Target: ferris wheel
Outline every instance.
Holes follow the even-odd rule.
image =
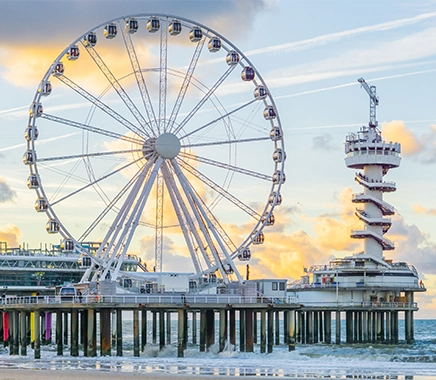
[[[161,14],[137,14],[110,20],[84,33],[62,51],[43,77],[31,104],[25,136],[28,145],[22,161],[31,169],[27,187],[36,191],[35,211],[47,215],[46,231],[50,234],[60,234],[63,251],[89,254],[93,263],[82,280],[87,281],[97,275],[115,280],[119,274],[122,261],[130,253],[153,259],[156,273],[175,266],[182,272],[192,271],[197,277],[215,273],[226,283],[232,280],[243,281],[236,266],[249,260],[257,245],[268,239],[267,228],[275,223],[273,209],[281,203],[280,187],[285,183],[283,133],[275,103],[260,74],[244,54],[227,39],[207,26],[184,18]],[[99,249],[92,256],[86,248],[86,242],[100,241]]]

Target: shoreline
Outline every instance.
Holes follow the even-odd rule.
[[[7,380],[21,380],[31,376],[33,380],[59,380],[60,376],[64,380],[92,380],[115,379],[136,379],[141,378],[151,380],[169,380],[174,379],[185,380],[189,379],[200,380],[209,380],[213,378],[230,379],[235,376],[217,375],[195,375],[159,373],[135,372],[125,372],[105,371],[87,370],[79,369],[75,370],[41,369],[37,368],[31,369],[2,368],[0,374],[0,379]],[[253,379],[257,376],[242,376],[247,379]]]

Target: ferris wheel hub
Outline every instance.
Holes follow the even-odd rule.
[[[157,153],[163,158],[172,159],[176,157],[180,151],[181,146],[179,138],[175,135],[171,133],[164,133],[157,138],[155,148]]]

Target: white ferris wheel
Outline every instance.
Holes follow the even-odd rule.
[[[267,228],[275,223],[273,209],[281,203],[280,186],[285,183],[283,133],[275,103],[260,74],[244,54],[223,36],[206,26],[184,18],[161,14],[137,14],[110,20],[84,33],[62,51],[43,77],[31,105],[25,136],[28,145],[22,161],[31,169],[27,187],[36,191],[35,211],[47,215],[46,229],[49,234],[60,233],[63,251],[89,254],[85,242],[96,241],[101,242],[86,276],[117,279],[123,258],[132,253],[152,257],[156,273],[170,264],[192,262],[192,267],[179,266],[181,272],[191,272],[198,276],[216,274],[226,282],[243,280],[237,269],[238,260],[248,262],[257,245],[268,239]]]

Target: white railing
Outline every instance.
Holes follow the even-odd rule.
[[[330,307],[341,308],[345,307],[346,308],[354,307],[357,308],[386,308],[391,309],[402,308],[400,309],[409,308],[417,308],[418,306],[417,302],[354,302],[352,301],[342,302],[336,301],[338,302],[304,302],[300,304],[303,308],[307,307],[326,308]]]
[[[293,290],[310,289],[326,289],[331,290],[337,287],[340,289],[347,288],[375,288],[373,289],[382,288],[390,288],[413,289],[424,289],[424,286],[417,283],[391,282],[373,281],[375,282],[360,282],[352,283],[340,282],[322,283],[318,283],[302,284],[301,282],[288,287],[287,289],[291,291]],[[382,274],[379,275],[382,276]]]
[[[74,296],[34,296],[8,297],[1,299],[1,305],[43,304],[87,304],[104,303],[127,304],[177,304],[181,305],[186,304],[227,304],[231,305],[236,304],[286,304],[286,298],[267,297],[263,296],[253,297],[247,297],[235,295],[179,295],[171,295],[153,294],[151,295],[87,295],[82,297]]]

